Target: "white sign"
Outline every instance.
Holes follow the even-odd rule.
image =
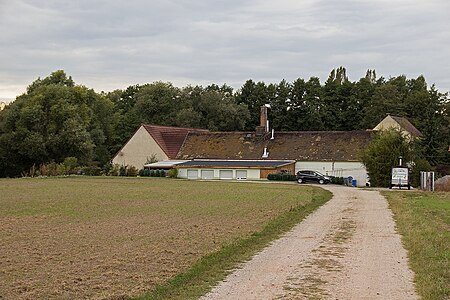
[[[392,172],[391,183],[392,185],[405,186],[409,185],[409,182],[408,177],[409,173],[408,168],[404,167],[395,167],[397,168],[392,168]]]

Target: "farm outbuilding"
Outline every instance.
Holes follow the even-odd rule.
[[[294,174],[295,161],[291,160],[209,160],[199,160],[194,160],[179,164],[175,167],[178,169],[178,177],[189,179],[235,179],[239,180],[256,179],[265,179],[271,173],[281,173]]]
[[[161,161],[175,159],[186,137],[189,132],[208,132],[208,130],[199,129],[151,125],[145,124],[140,126],[137,130],[124,146],[119,151],[112,160],[113,165],[114,164],[133,166],[138,169],[142,169],[144,165],[151,160]]]
[[[344,131],[326,132],[322,131],[312,132],[275,132],[273,136],[269,134],[258,135],[254,132],[223,132],[189,133],[177,157],[185,160],[200,159],[254,160],[267,160],[290,161],[295,161],[293,174],[300,170],[311,170],[318,171],[326,175],[342,177],[351,176],[357,180],[357,184],[362,186],[366,184],[367,174],[366,169],[359,159],[359,153],[372,139],[374,132],[370,130],[366,131]]]
[[[140,169],[151,158],[157,159],[158,163],[146,167],[156,169],[169,169],[173,167],[178,168],[180,177],[196,179],[256,179],[267,178],[268,173],[278,173],[283,170],[289,173],[293,174],[301,170],[308,170],[317,171],[325,175],[340,177],[354,177],[358,186],[365,186],[368,177],[366,169],[360,159],[360,152],[365,149],[373,138],[376,131],[394,127],[401,129],[405,134],[414,137],[420,137],[421,133],[405,118],[392,116],[388,116],[373,129],[354,131],[297,131],[287,132],[269,131],[269,122],[267,116],[267,106],[261,107],[260,124],[255,131],[241,132],[211,132],[207,130],[149,125],[142,125],[113,159],[113,163],[124,165],[132,165]],[[271,166],[275,162],[289,162],[288,168],[282,169]],[[177,161],[188,161],[181,163]]]
[[[392,128],[398,129],[402,132],[404,136],[406,136],[410,138],[418,138],[423,136],[421,132],[407,119],[403,117],[387,115],[374,129],[375,130],[386,130]]]

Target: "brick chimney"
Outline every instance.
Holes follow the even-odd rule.
[[[258,135],[262,135],[267,132],[268,132],[268,113],[267,108],[264,104],[260,109],[260,125],[256,127],[256,134]]]

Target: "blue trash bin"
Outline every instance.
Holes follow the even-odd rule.
[[[352,182],[352,186],[355,187],[356,187],[356,179],[353,179]]]

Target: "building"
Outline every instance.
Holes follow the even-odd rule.
[[[291,160],[282,161],[280,160],[219,160],[215,159],[209,160],[202,159],[200,160],[193,160],[185,162],[176,166],[178,170],[178,177],[182,178],[193,179],[233,179],[242,180],[267,178],[268,174],[273,173],[288,173],[293,174],[295,161]]]
[[[373,138],[376,131],[393,127],[401,129],[407,136],[418,137],[422,134],[405,118],[392,116],[388,116],[372,130],[348,131],[303,131],[283,132],[269,131],[269,122],[267,116],[267,106],[261,106],[260,124],[255,131],[243,132],[211,132],[207,130],[149,125],[142,125],[113,159],[113,163],[124,165],[132,165],[140,169],[146,164],[147,169],[164,169],[177,168],[179,172],[179,177],[193,179],[265,179],[269,173],[287,173],[294,174],[301,170],[313,170],[329,176],[344,177],[354,177],[358,186],[365,186],[367,179],[367,171],[359,158],[361,151],[365,149]],[[145,164],[155,159],[157,163]]]
[[[359,159],[359,153],[372,140],[374,133],[371,129],[367,131],[342,131],[328,132],[324,131],[304,132],[279,132],[260,134],[253,132],[223,132],[189,133],[177,156],[181,160],[201,160],[256,161],[264,160],[271,161],[294,161],[293,168],[288,170],[292,175],[300,170],[311,170],[318,171],[326,175],[344,177],[351,176],[356,179],[358,185],[365,185],[367,177],[366,169]],[[267,178],[265,174],[259,178]],[[188,174],[179,174],[183,176]]]
[[[403,117],[394,116],[388,115],[373,129],[377,131],[386,130],[393,128],[400,130],[403,134],[405,136],[406,136],[411,139],[412,138],[418,138],[422,136],[422,134],[410,121]]]
[[[208,130],[164,126],[150,125],[141,125],[133,135],[112,159],[112,163],[115,164],[133,166],[141,170],[145,164],[151,161],[162,161],[175,159],[181,146],[189,132],[206,133]]]

